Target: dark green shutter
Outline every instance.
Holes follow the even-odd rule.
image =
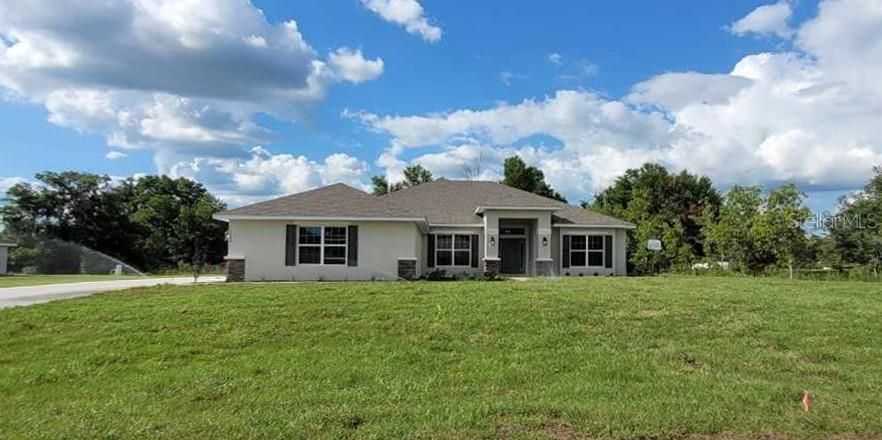
[[[358,226],[350,225],[348,228],[348,249],[347,254],[348,266],[354,267],[358,265]]]
[[[427,267],[435,267],[435,237],[433,234],[429,234],[427,238],[428,246],[427,245],[428,250],[427,257]]]
[[[613,241],[611,235],[606,235],[604,238],[604,258],[605,264],[604,264],[606,268],[613,268],[613,252],[612,245]]]
[[[562,265],[563,268],[570,268],[570,237],[569,235],[563,235],[562,240],[563,240]]]
[[[479,267],[479,246],[478,248],[479,240],[479,235],[476,234],[471,236],[471,267],[475,268]]]
[[[297,242],[298,238],[297,233],[297,225],[286,225],[286,237],[285,260],[285,266],[295,266],[297,257]]]

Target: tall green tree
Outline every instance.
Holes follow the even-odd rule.
[[[373,188],[372,193],[376,196],[382,196],[388,194],[390,191],[390,186],[386,177],[381,175],[374,175],[371,179]]]
[[[503,184],[529,192],[561,201],[566,202],[566,199],[559,193],[555,191],[545,180],[544,173],[538,168],[533,166],[529,166],[518,156],[512,156],[505,159],[504,164],[504,175]]]
[[[421,165],[415,164],[405,168],[403,172],[405,177],[403,181],[390,184],[385,176],[376,175],[372,177],[373,194],[379,196],[392,192],[430,182],[434,180],[432,173]]]
[[[137,227],[137,247],[145,258],[145,266],[161,265],[165,267],[201,265],[222,260],[225,246],[224,237],[225,226],[220,222],[211,218],[213,214],[227,208],[224,204],[213,196],[199,183],[183,178],[173,179],[166,176],[147,176],[134,180],[128,181],[125,190],[129,195],[132,208],[129,220]]]
[[[836,259],[835,263],[842,265],[856,264],[868,266],[874,273],[878,274],[882,260],[882,168],[876,167],[874,171],[874,175],[859,194],[842,197],[839,202],[838,212],[827,221],[827,227]]]
[[[739,268],[755,274],[773,267],[788,267],[792,272],[794,265],[802,263],[801,257],[805,256],[809,245],[803,223],[811,214],[804,202],[805,196],[794,184],[786,184],[772,191],[766,196],[759,187],[734,186],[726,195],[717,219],[708,218],[705,223],[710,253],[721,260],[729,262]]]
[[[677,174],[671,174],[663,165],[648,163],[639,168],[627,170],[614,184],[595,196],[592,203],[583,203],[584,207],[590,208],[636,224],[637,228],[629,233],[628,258],[631,268],[639,272],[668,269],[673,266],[685,264],[705,256],[701,217],[708,215],[714,219],[719,209],[721,197],[708,177],[689,174],[685,170]],[[645,248],[648,239],[660,239],[663,245],[663,251],[650,251]]]

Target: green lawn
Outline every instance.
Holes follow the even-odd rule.
[[[25,286],[69,283],[112,280],[117,279],[132,279],[132,276],[97,275],[81,274],[73,274],[69,275],[10,275],[0,276],[0,288]]]
[[[846,434],[850,437],[879,438],[882,431],[882,284],[707,277],[703,278],[593,278],[515,282],[244,284],[149,288],[0,311],[0,438],[406,438],[683,438],[699,433],[714,438],[745,438],[753,435],[815,437]],[[815,407],[807,414],[798,403],[804,388],[815,393]]]

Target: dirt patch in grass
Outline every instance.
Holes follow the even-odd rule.
[[[557,440],[580,440],[587,437],[581,435],[569,422],[561,419],[556,419],[537,425],[530,425],[517,423],[507,420],[499,419],[496,423],[496,427],[493,438],[498,439],[537,438],[547,438]]]
[[[581,437],[577,432],[568,422],[561,420],[555,420],[545,424],[542,429],[543,433],[556,440],[579,440]]]

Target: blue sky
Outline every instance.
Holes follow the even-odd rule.
[[[197,178],[234,205],[337,181],[364,186],[374,173],[396,178],[405,164],[421,163],[439,175],[460,179],[461,168],[481,158],[485,178],[498,178],[502,157],[516,153],[546,170],[549,180],[573,201],[588,199],[625,169],[649,160],[710,175],[723,189],[734,183],[772,185],[793,180],[810,192],[814,209],[828,209],[837,196],[859,188],[882,153],[882,140],[867,115],[880,106],[880,81],[850,75],[850,69],[874,73],[881,62],[865,59],[880,47],[879,2],[842,0],[785,2],[741,1],[514,2],[510,1],[455,2],[434,0],[346,0],[299,2],[228,0],[167,2],[160,0],[118,1],[110,8],[81,7],[75,15],[47,0],[0,7],[0,86],[7,96],[0,104],[0,183],[29,179],[38,171],[75,169],[120,176],[159,172]],[[119,48],[88,31],[97,22],[112,23]],[[853,107],[819,116],[816,110],[830,102]],[[309,71],[320,85],[303,98]],[[126,65],[114,65],[121,50],[133,55]],[[820,91],[807,99],[805,90]]]

